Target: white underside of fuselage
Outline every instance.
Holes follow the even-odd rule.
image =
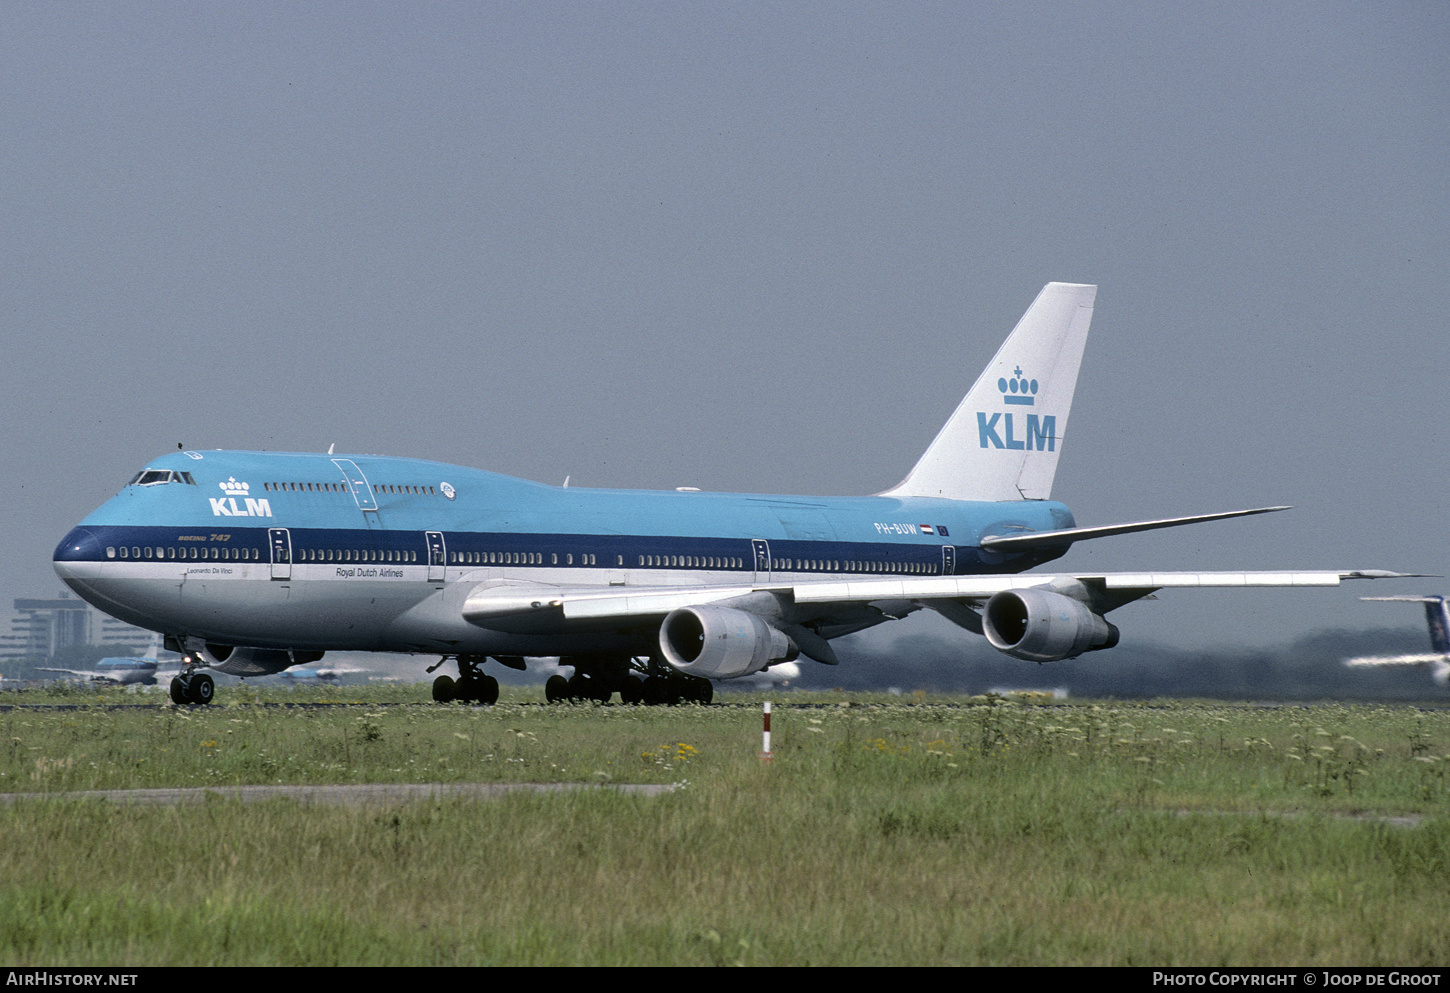
[[[654,638],[639,630],[621,630],[615,625],[558,624],[557,629],[524,634],[483,627],[463,619],[463,603],[481,584],[609,590],[630,587],[700,586],[742,582],[740,571],[624,569],[602,573],[600,569],[431,567],[444,577],[430,580],[428,565],[291,563],[287,578],[274,578],[272,563],[219,562],[202,565],[161,562],[56,562],[59,576],[82,598],[110,614],[140,627],[218,644],[308,650],[543,656],[647,651]]]

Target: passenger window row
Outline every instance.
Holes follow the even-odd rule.
[[[697,568],[720,569],[740,569],[744,567],[744,560],[736,557],[690,556],[668,555],[642,555],[637,557],[639,566],[650,568]]]
[[[368,549],[301,549],[298,553],[298,562],[371,562],[414,563],[418,562],[418,552],[409,550]]]
[[[261,549],[237,546],[233,547],[217,545],[203,546],[193,545],[180,547],[172,546],[134,546],[106,547],[107,559],[213,560],[226,561],[260,561]]]
[[[271,492],[280,492],[284,491],[297,492],[329,492],[344,493],[350,491],[343,484],[333,483],[272,482],[264,482],[264,490]]]
[[[449,552],[449,564],[472,565],[544,565],[544,553],[530,552],[458,552]],[[579,565],[597,565],[597,556],[593,554],[579,554],[577,558]],[[567,552],[563,557],[565,565],[576,565],[576,556]],[[551,553],[549,557],[551,565],[559,565],[561,556],[557,553]]]
[[[776,558],[770,563],[773,570],[935,575],[941,572],[940,564],[878,561],[853,561]],[[746,560],[736,557],[668,555],[637,555],[637,566],[647,568],[725,569],[736,570],[746,568]],[[449,552],[449,563],[458,565],[544,565],[544,554],[525,552],[456,552]],[[549,565],[575,565],[576,555],[566,554],[562,563],[560,554],[550,554]],[[594,565],[598,559],[594,554],[577,556],[579,565]],[[623,556],[616,555],[616,565],[623,566]]]
[[[322,492],[345,493],[351,492],[350,487],[342,483],[279,482],[264,482],[264,489],[269,492]],[[423,485],[373,484],[372,489],[376,492],[380,492],[398,495],[408,494],[415,495],[436,495],[435,487]]]
[[[106,549],[107,559],[260,561],[261,549],[240,546],[111,546]],[[771,560],[771,569],[778,571],[815,571],[934,575],[940,572],[939,564],[877,561],[852,561],[776,558]],[[298,562],[375,562],[418,563],[418,552],[412,550],[365,549],[299,549]],[[735,557],[639,555],[636,560],[641,568],[743,569],[746,560]],[[544,552],[450,552],[450,564],[469,565],[544,565]],[[551,565],[597,565],[597,555],[588,553],[563,555],[552,553],[549,557]],[[623,556],[616,556],[616,565],[623,566]]]
[[[878,573],[934,575],[940,572],[940,566],[935,563],[925,563],[866,561],[802,560],[784,558],[772,560],[772,569],[784,571],[840,571],[858,573]]]

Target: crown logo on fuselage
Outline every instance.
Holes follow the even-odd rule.
[[[235,477],[231,477],[227,480],[218,484],[221,489],[229,496],[238,497],[246,497],[249,493],[249,484],[245,482],[238,482]]]
[[[1038,391],[1038,383],[1035,379],[1029,381],[1019,366],[1014,369],[1013,379],[999,378],[998,383],[999,391],[1004,394],[1003,399],[1007,405],[1034,405],[1035,395]]]

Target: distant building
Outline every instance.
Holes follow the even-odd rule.
[[[55,599],[15,599],[8,632],[0,634],[0,660],[26,658],[52,658],[58,651],[75,646],[109,644],[131,645],[139,652],[151,641],[151,633],[106,615],[81,600],[64,593]]]

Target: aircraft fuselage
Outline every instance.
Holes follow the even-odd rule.
[[[479,584],[623,588],[785,582],[859,576],[931,576],[1018,572],[1060,556],[1063,548],[1004,555],[980,549],[978,537],[1072,528],[1071,511],[1052,501],[979,502],[921,498],[743,495],[685,491],[629,491],[554,487],[464,467],[403,458],[243,452],[179,452],[154,460],[134,481],[73,529],[55,550],[55,568],[75,593],[114,616],[149,629],[220,644],[293,649],[497,654],[531,656],[650,651],[655,636],[639,628],[519,625],[481,626],[463,618],[463,602]]]

